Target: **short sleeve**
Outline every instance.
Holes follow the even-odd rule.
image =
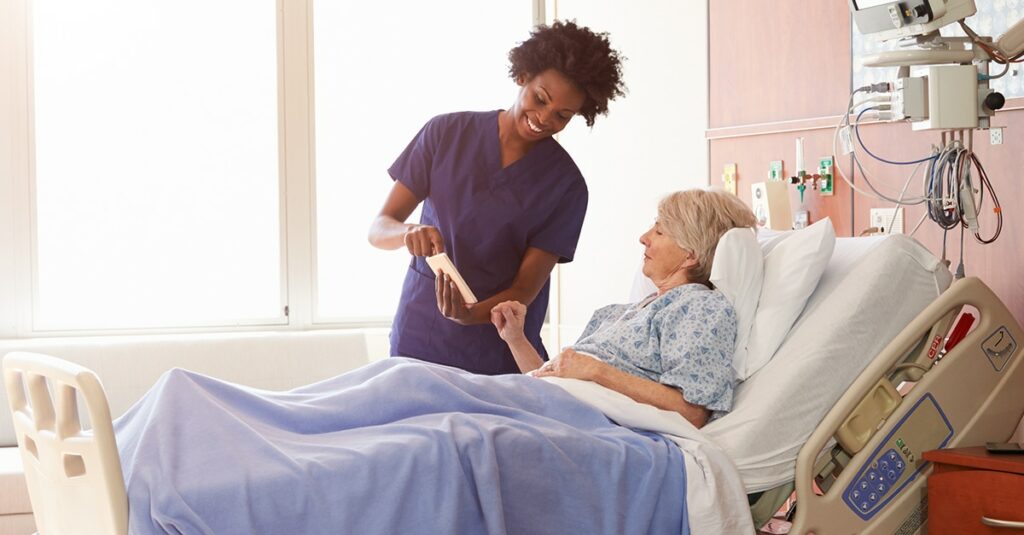
[[[433,118],[425,124],[391,166],[388,171],[392,179],[402,183],[420,200],[424,199],[430,194],[431,172],[435,152],[440,143],[440,137],[444,129],[444,116],[439,116]]]
[[[559,257],[558,263],[571,262],[574,256],[585,216],[588,202],[588,193],[585,183],[581,178],[565,195],[549,217],[530,238],[529,245],[555,255]]]
[[[657,336],[662,362],[662,374],[659,382],[680,389],[688,403],[702,406],[712,411],[729,411],[731,407],[735,378],[731,363],[736,337],[736,320],[733,308],[719,292],[701,291],[661,311],[656,319],[657,329],[652,329],[652,334]]]

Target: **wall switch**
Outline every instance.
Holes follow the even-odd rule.
[[[989,128],[990,142],[991,145],[998,145],[1003,143],[1003,128]]]
[[[724,166],[722,178],[723,180],[723,188],[725,191],[735,195],[737,194],[737,167],[735,163],[731,163]]]
[[[770,162],[769,167],[769,181],[784,181],[784,164],[783,160],[775,160]]]
[[[902,234],[904,231],[904,217],[902,208],[872,208],[870,211],[870,226],[878,229],[878,233],[889,234]],[[892,228],[889,227],[891,223]]]

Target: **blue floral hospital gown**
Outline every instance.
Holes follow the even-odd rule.
[[[737,322],[733,307],[721,293],[700,284],[687,284],[669,290],[643,307],[644,302],[627,305],[609,305],[595,311],[579,340],[573,347],[576,351],[590,354],[619,369],[679,389],[689,403],[702,406],[719,414],[731,408],[735,377],[732,365],[737,329]]]

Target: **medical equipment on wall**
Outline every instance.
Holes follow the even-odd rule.
[[[911,233],[915,232],[927,216],[944,230],[943,258],[945,254],[945,235],[951,230],[961,228],[961,245],[964,233],[971,233],[979,243],[988,244],[998,238],[1002,228],[1002,208],[981,162],[973,151],[973,130],[990,128],[990,118],[1006,104],[1004,96],[990,88],[989,81],[1007,74],[1010,63],[1020,62],[1024,56],[1024,20],[1018,22],[997,39],[979,36],[964,21],[977,12],[974,0],[848,0],[854,22],[861,33],[884,41],[898,40],[897,49],[864,57],[863,64],[868,67],[898,67],[896,80],[857,88],[851,95],[834,137],[835,154],[850,154],[866,188],[853,184],[839,164],[836,170],[855,192],[898,205],[925,205],[927,209]],[[866,118],[889,122],[910,121],[914,130],[941,130],[941,142],[928,154],[905,161],[890,160],[876,155],[864,144],[858,125]],[[858,156],[859,151],[883,163],[916,166],[899,193],[884,193],[872,183]],[[967,36],[947,37],[939,33],[940,28],[957,23]],[[908,195],[908,186],[923,168],[921,195]],[[978,216],[986,213],[994,216],[994,228],[982,230]],[[998,75],[989,73],[992,62],[1003,66]],[[962,244],[957,276],[963,277]]]
[[[810,224],[810,212],[805,202],[806,195],[808,188],[822,196],[834,196],[833,169],[834,158],[830,156],[819,158],[816,170],[810,173],[805,166],[804,155],[804,137],[796,137],[796,173],[788,178],[788,183],[795,186],[799,194],[800,204],[793,217],[793,229],[799,229],[804,228]],[[776,173],[774,167],[769,172],[773,177]],[[782,161],[778,161],[780,173]]]
[[[793,214],[790,206],[789,195],[785,181],[770,181],[751,184],[751,206],[757,220],[758,227],[781,231],[790,230],[793,226]]]

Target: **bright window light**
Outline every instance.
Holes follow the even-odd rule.
[[[392,184],[386,170],[428,119],[441,113],[508,108],[518,91],[508,74],[507,52],[528,36],[532,23],[531,1],[482,2],[475,0],[372,2],[341,2],[326,0],[314,2],[314,22],[318,287],[318,318],[325,319],[369,320],[390,318],[395,311],[409,258],[407,251],[380,251],[368,244],[366,235],[372,219],[378,213]],[[418,210],[409,221],[418,222]]]
[[[36,223],[35,329],[141,328],[283,322],[279,184],[276,2],[267,0],[184,0],[173,2],[112,0],[84,2],[44,1],[31,2]]]

